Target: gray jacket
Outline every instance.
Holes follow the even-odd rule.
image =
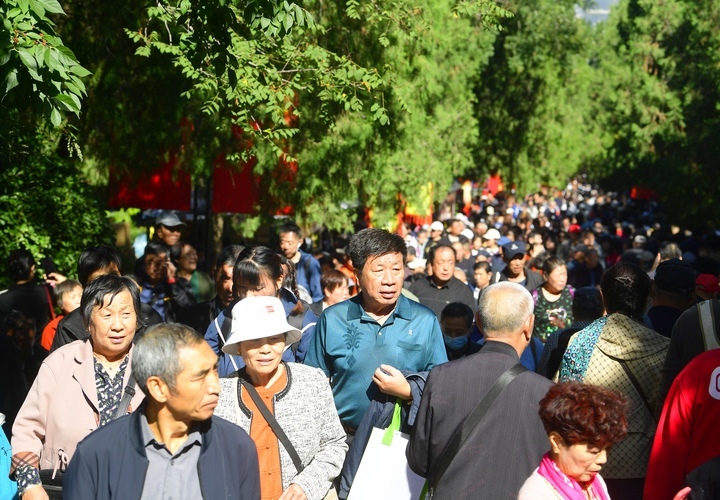
[[[339,419],[327,378],[320,369],[294,363],[286,363],[288,382],[287,387],[276,395],[273,402],[273,414],[295,448],[305,468],[299,475],[290,457],[281,444],[280,453],[283,491],[292,483],[299,485],[310,500],[322,500],[340,472],[347,451],[346,436]],[[238,396],[244,391],[238,377],[248,378],[244,369],[221,380],[221,393],[215,415],[235,423],[249,433],[253,417],[263,419],[262,415],[253,415]]]

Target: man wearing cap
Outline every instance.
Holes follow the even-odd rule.
[[[651,294],[652,306],[647,313],[652,329],[670,339],[673,327],[680,316],[695,300],[695,271],[691,266],[678,259],[669,259],[658,266],[655,273],[653,290]]]
[[[525,258],[526,246],[524,242],[520,241],[511,241],[502,246],[503,260],[506,266],[502,271],[493,273],[492,283],[504,281],[508,281],[520,284],[531,292],[539,287],[543,282],[542,276],[525,266]]]
[[[457,260],[455,250],[452,246],[444,245],[439,245],[432,249],[428,263],[432,270],[432,274],[416,281],[409,287],[410,291],[418,297],[420,303],[428,307],[440,318],[443,308],[453,302],[460,302],[469,306],[474,312],[477,308],[471,289],[455,277],[454,273]]]
[[[184,325],[165,323],[152,327],[134,348],[132,368],[133,376],[146,396],[139,409],[131,414],[117,419],[92,433],[79,444],[63,478],[64,497],[75,499],[125,499],[134,498],[215,499],[260,500],[257,450],[247,433],[235,425],[212,415],[219,399],[220,387],[217,370],[217,357],[201,335]]]
[[[361,293],[356,296],[327,308],[319,318],[305,360],[305,364],[321,368],[330,379],[335,403],[342,423],[348,433],[353,435],[372,400],[377,400],[391,396],[419,403],[411,393],[411,387],[401,371],[422,372],[447,361],[443,338],[437,318],[429,309],[401,295],[404,275],[404,262],[407,250],[404,240],[399,236],[377,228],[369,228],[359,232],[349,241],[348,252],[352,259]]]
[[[155,233],[154,237],[165,244],[168,248],[172,248],[179,242],[182,232],[186,226],[186,224],[182,222],[174,212],[163,212],[156,218],[155,225]]]
[[[438,244],[443,239],[444,227],[443,223],[439,221],[434,221],[430,226],[430,239],[427,243],[424,250],[423,256],[426,260],[429,256],[430,250]]]
[[[717,276],[710,274],[705,273],[697,275],[695,289],[698,302],[706,300],[710,300],[717,297],[719,286],[718,287],[719,281]]]

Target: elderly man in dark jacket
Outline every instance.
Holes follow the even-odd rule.
[[[75,499],[109,499],[146,498],[260,500],[259,472],[256,446],[245,432],[234,424],[211,416],[218,401],[220,387],[217,369],[217,356],[198,333],[183,325],[168,323],[152,327],[134,348],[132,374],[147,397],[139,409],[130,415],[120,418],[91,434],[79,444],[64,477],[64,497]]]

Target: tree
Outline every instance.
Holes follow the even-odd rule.
[[[599,152],[601,144],[591,132],[592,122],[589,112],[589,89],[593,76],[586,54],[589,28],[583,21],[576,18],[572,1],[535,0],[530,2],[514,3],[508,7],[514,16],[500,23],[503,29],[495,41],[493,57],[482,69],[476,91],[477,97],[476,113],[479,121],[479,143],[475,154],[478,176],[496,171],[500,172],[507,184],[515,184],[520,192],[527,192],[539,184],[562,185]]]
[[[598,52],[595,56],[598,70],[592,96],[593,112],[599,130],[603,130],[604,154],[595,161],[592,172],[596,178],[607,177],[613,187],[627,184],[628,172],[635,183],[654,188],[670,209],[668,215],[677,223],[717,225],[720,220],[715,204],[720,188],[712,180],[716,175],[716,161],[720,146],[715,138],[720,131],[720,82],[720,29],[718,25],[719,8],[714,2],[675,0],[659,3],[643,0],[623,0],[617,7],[599,34]]]

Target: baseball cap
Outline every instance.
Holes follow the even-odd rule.
[[[714,294],[718,292],[718,277],[714,275],[706,273],[704,273],[697,276],[696,281],[696,286],[701,287],[706,293]]]
[[[173,212],[163,212],[155,219],[155,226],[162,225],[166,227],[171,227],[186,226],[186,224],[179,219],[177,215]]]
[[[503,252],[503,256],[508,259],[512,259],[514,257],[518,255],[524,255],[526,251],[526,246],[524,242],[520,241],[512,241],[502,246]]]
[[[430,229],[433,231],[442,231],[444,230],[444,226],[442,222],[438,221],[435,221],[430,225]]]
[[[484,239],[488,240],[492,239],[493,240],[499,240],[501,236],[498,230],[494,228],[490,228],[483,236]]]
[[[285,311],[282,302],[277,297],[248,297],[238,302],[232,309],[232,324],[229,337],[222,349],[226,354],[238,355],[238,344],[243,341],[258,339],[286,333],[286,348],[301,339],[302,333],[287,323]]]
[[[689,265],[678,259],[670,259],[659,264],[654,277],[655,285],[660,289],[672,293],[682,295],[686,295],[692,292],[695,288],[696,278],[694,269]]]

